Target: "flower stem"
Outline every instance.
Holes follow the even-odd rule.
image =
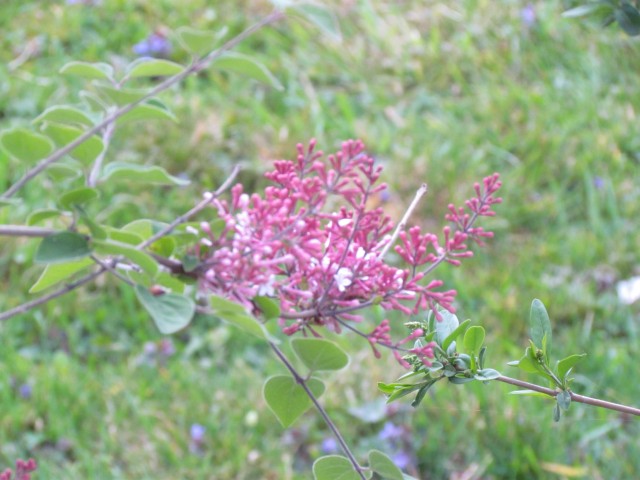
[[[328,415],[326,411],[315,396],[306,383],[305,379],[301,376],[284,354],[273,342],[269,342],[269,344],[279,359],[286,367],[292,375],[297,383],[303,388],[306,394],[310,399],[321,416],[337,440],[355,470],[361,479],[365,480],[366,478],[363,471],[363,467],[360,466],[337,427]]]

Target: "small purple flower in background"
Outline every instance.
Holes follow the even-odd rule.
[[[321,449],[324,455],[325,454],[330,454],[338,452],[338,446],[336,440],[332,437],[328,437],[324,439],[323,440],[321,444]]]
[[[190,437],[189,448],[190,452],[195,454],[202,455],[205,441],[206,428],[202,425],[195,423],[190,426]]]
[[[162,58],[167,57],[171,54],[172,48],[171,42],[169,40],[164,34],[158,32],[154,32],[145,39],[134,45],[132,49],[135,54],[141,57],[157,57]]]
[[[172,339],[168,338],[160,340],[159,349],[161,355],[167,358],[173,355],[176,351]]]
[[[593,180],[593,184],[596,189],[601,189],[604,187],[604,183],[605,183],[603,178],[599,176],[595,176]]]
[[[528,3],[525,7],[521,9],[520,13],[520,17],[523,25],[528,29],[529,29],[535,26],[537,19],[535,9],[532,3]]]
[[[396,466],[402,470],[406,470],[413,462],[410,454],[406,452],[401,450],[394,454],[391,457]]]
[[[29,400],[32,396],[32,388],[30,384],[29,383],[25,383],[20,385],[18,389],[18,393],[20,397],[26,400]]]
[[[405,432],[403,428],[394,424],[391,422],[386,422],[382,430],[378,433],[378,437],[382,440],[387,440],[391,441],[396,440],[401,438]]]

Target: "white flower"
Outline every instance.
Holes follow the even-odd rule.
[[[343,267],[338,270],[338,272],[334,275],[334,279],[338,288],[340,292],[344,292],[352,283],[352,279],[353,275],[352,271],[347,268]]]
[[[627,280],[621,281],[617,283],[616,288],[619,300],[624,304],[630,305],[640,299],[640,276],[636,276],[631,278]]]
[[[275,285],[275,276],[271,275],[268,280],[267,283],[261,284],[258,289],[257,295],[260,296],[274,296],[275,294],[274,283]]]

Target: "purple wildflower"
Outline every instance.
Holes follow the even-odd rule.
[[[323,454],[330,454],[338,452],[338,446],[336,440],[332,437],[327,437],[322,440],[321,447]]]
[[[134,45],[132,49],[135,54],[141,57],[167,57],[171,54],[172,48],[171,42],[163,34],[155,32],[151,34],[145,39]]]

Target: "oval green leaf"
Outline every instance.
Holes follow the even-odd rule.
[[[181,295],[170,293],[154,296],[148,289],[136,284],[135,291],[139,300],[152,317],[156,325],[160,332],[167,335],[172,334],[184,328],[190,323],[195,311],[195,303],[191,298]]]
[[[177,122],[177,117],[170,111],[151,104],[144,103],[137,106],[117,119],[116,123],[119,125],[137,121],[160,120],[169,120]]]
[[[34,163],[48,156],[53,150],[54,146],[50,139],[42,135],[23,128],[18,128],[3,132],[0,136],[0,144],[5,151],[12,157],[22,162],[29,163]]]
[[[81,206],[94,200],[99,197],[99,193],[97,189],[89,187],[82,187],[66,192],[58,198],[58,203],[60,207],[66,210],[73,210],[74,206]]]
[[[61,216],[63,212],[53,209],[41,209],[35,211],[31,213],[27,219],[26,224],[30,226],[36,225],[48,219]]]
[[[133,182],[144,183],[159,185],[176,185],[183,186],[187,185],[191,182],[171,175],[162,168],[157,166],[149,166],[133,164],[122,162],[112,162],[105,166],[102,175],[101,181],[116,180],[125,180]]]
[[[123,256],[141,268],[153,278],[157,275],[159,267],[156,261],[148,254],[130,245],[113,241],[114,240],[96,240],[94,241],[96,252],[103,254],[110,255]]]
[[[474,356],[478,353],[482,347],[485,337],[485,332],[483,327],[479,326],[471,326],[466,332],[464,336],[463,342],[465,350],[469,355]]]
[[[254,317],[247,312],[243,306],[219,296],[211,295],[210,302],[212,312],[215,316],[228,323],[232,324],[250,334],[259,338],[274,342],[276,339],[271,338],[264,326]]]
[[[38,293],[50,287],[55,285],[94,264],[92,260],[88,258],[84,258],[77,261],[55,264],[50,264],[46,266],[39,278],[29,291],[29,293]]]
[[[267,320],[275,319],[279,318],[280,314],[280,308],[277,302],[273,299],[269,297],[265,296],[255,296],[252,300],[260,310],[262,312],[262,316]],[[183,261],[183,265],[186,271],[189,271],[185,265]]]
[[[486,381],[495,380],[501,376],[500,372],[494,369],[487,368],[485,369],[478,370],[474,376],[475,380]]]
[[[456,315],[446,310],[440,310],[441,320],[435,320],[434,327],[436,333],[435,340],[437,344],[442,346],[447,338],[457,329],[459,325],[459,321]]]
[[[44,238],[40,244],[35,255],[34,261],[37,263],[60,263],[89,256],[92,250],[89,245],[89,239],[85,236],[74,232],[64,231]]]
[[[291,346],[298,357],[310,371],[339,370],[347,366],[349,359],[348,355],[339,347],[334,343],[328,340],[317,338],[296,338],[291,341]]]
[[[529,323],[530,327],[530,333],[531,339],[536,347],[542,350],[546,361],[548,361],[548,353],[551,348],[552,333],[550,320],[546,309],[543,303],[538,299],[534,299],[531,306],[530,313],[530,319]]]
[[[248,56],[234,52],[226,52],[212,63],[213,67],[240,74],[271,86],[279,90],[285,89],[276,78],[263,64]]]
[[[53,140],[60,147],[64,146],[72,142],[85,133],[84,130],[66,125],[52,123],[48,123],[42,131]],[[91,163],[102,153],[104,146],[102,139],[95,135],[93,135],[71,151],[69,155],[80,161],[87,163]]]
[[[60,70],[61,75],[62,74],[72,75],[87,78],[113,80],[113,68],[111,65],[104,63],[93,63],[76,61],[72,61],[63,66]]]
[[[93,120],[85,113],[79,109],[74,107],[63,105],[65,106],[54,106],[47,109],[33,121],[34,124],[46,121],[75,125],[86,126],[93,126],[94,124]]]
[[[361,478],[354,469],[353,466],[347,458],[336,455],[331,455],[318,458],[313,465],[314,480],[360,480]]]
[[[183,66],[174,62],[162,59],[145,58],[134,61],[127,67],[126,76],[130,78],[148,77],[171,76],[181,73],[184,69]]]
[[[370,468],[384,479],[393,480],[403,480],[403,473],[386,454],[378,450],[371,450],[368,454],[369,464]]]
[[[312,404],[312,403],[302,386],[297,383],[292,377],[285,375],[278,375],[269,378],[265,383],[263,389],[264,399],[283,427],[288,427],[294,423]],[[306,380],[306,385],[317,399],[323,394],[325,387],[323,382],[313,377]]]
[[[557,362],[557,373],[559,378],[564,381],[567,375],[571,372],[572,368],[586,356],[586,354],[573,354]]]
[[[203,56],[214,49],[221,38],[225,36],[227,32],[227,27],[223,28],[220,32],[214,33],[215,32],[197,30],[187,27],[180,27],[176,33],[181,44],[190,52],[198,56]]]

